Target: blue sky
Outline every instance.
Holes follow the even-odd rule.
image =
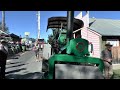
[[[9,28],[10,33],[13,33],[17,35],[21,35],[22,37],[24,36],[24,32],[30,32],[30,37],[36,38],[37,36],[37,17],[36,15],[37,11],[6,11],[6,24]],[[40,19],[41,24],[40,31],[41,29],[40,36],[42,38],[47,39],[49,33],[50,35],[51,31],[46,32],[47,23],[47,19],[50,17],[57,16],[65,16],[67,15],[67,11],[41,11],[41,21]],[[101,18],[112,19],[116,19],[120,20],[120,11],[90,11],[90,17]],[[75,11],[75,17],[79,12],[81,11]],[[0,12],[0,22],[2,17],[1,14],[1,10]],[[85,14],[85,12],[82,13]]]

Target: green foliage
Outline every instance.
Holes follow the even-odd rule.
[[[50,35],[48,35],[48,41],[46,41],[50,44],[52,44],[53,38],[54,38],[52,34]]]
[[[120,69],[116,69],[118,70],[113,70],[114,73],[112,79],[120,79]]]
[[[29,40],[32,40],[30,41],[35,42],[36,39],[32,38],[29,38]]]
[[[6,25],[5,23],[5,31],[8,35],[9,33],[9,29]],[[0,30],[2,30],[2,23],[0,21]]]

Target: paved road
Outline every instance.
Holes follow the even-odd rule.
[[[17,59],[18,58],[10,59],[7,61],[6,70],[6,78],[11,79],[41,79],[43,74],[41,71],[42,65],[42,61],[36,62],[36,60],[35,55],[33,51],[28,51],[20,55],[17,55],[15,56],[19,58]]]

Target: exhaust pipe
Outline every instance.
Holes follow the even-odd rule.
[[[67,11],[67,37],[68,41],[72,39],[73,37],[73,31],[74,19],[74,11]]]

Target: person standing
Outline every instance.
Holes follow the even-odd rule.
[[[40,49],[38,41],[38,39],[35,43],[34,48],[33,46],[34,53],[35,51],[36,61],[40,61],[38,60],[39,58],[39,49]]]
[[[8,54],[7,42],[5,40],[1,40],[0,43],[0,69],[1,67],[0,72],[0,79],[5,79],[5,75],[6,63],[7,58]]]
[[[22,50],[22,46],[21,42],[19,42],[20,50],[20,52],[24,51]]]
[[[42,52],[43,52],[44,44],[44,42],[42,42],[39,44]]]
[[[103,50],[101,54],[101,58],[104,62],[105,69],[104,70],[105,77],[106,79],[110,79],[113,74],[112,65],[112,56],[111,49],[112,45],[109,43],[105,44],[106,47],[105,50]]]

